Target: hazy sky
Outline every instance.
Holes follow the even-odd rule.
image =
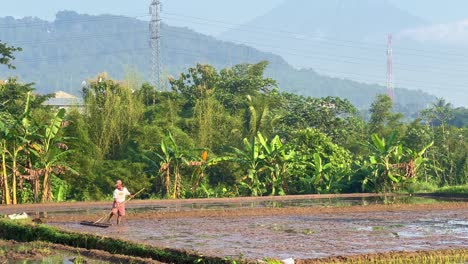
[[[163,20],[167,23],[174,26],[187,26],[203,33],[207,33],[216,34],[226,30],[230,24],[239,24],[247,21],[270,10],[271,9],[285,0],[172,0],[162,0],[163,6]],[[53,0],[17,0],[3,2],[0,11],[0,17],[11,16],[18,18],[29,16],[34,16],[51,21],[55,19],[55,15],[58,11],[65,10],[73,10],[79,13],[94,14],[114,14],[130,16],[143,16],[148,14],[150,0]],[[216,23],[215,20],[230,23],[228,24]],[[148,19],[148,17],[139,17],[139,19]]]
[[[285,0],[163,0],[163,20],[167,23],[174,26],[187,26],[202,33],[215,35],[227,30],[231,27],[245,22],[265,13]],[[59,10],[73,10],[79,13],[94,14],[114,14],[139,17],[141,19],[148,19],[148,17],[140,17],[148,14],[148,7],[151,0],[49,0],[17,0],[13,1],[3,1],[0,11],[0,17],[11,16],[18,18],[29,16],[34,16],[52,21]],[[430,22],[437,23],[448,23],[468,19],[468,0],[386,0],[405,10]],[[310,0],[314,1],[327,1],[325,0]],[[381,0],[368,0],[372,2]]]
[[[163,20],[167,23],[174,26],[187,26],[200,32],[215,35],[225,31],[234,24],[240,24],[265,13],[282,2],[291,0],[163,0]],[[59,10],[73,10],[80,13],[95,14],[116,14],[130,16],[143,16],[148,14],[148,6],[152,0],[39,0],[16,0],[14,1],[3,1],[0,11],[0,17],[11,16],[18,18],[29,16],[34,16],[52,21]],[[468,0],[384,0],[394,4],[405,10],[430,22],[437,23],[448,23],[468,19]],[[325,0],[310,0],[314,1],[327,1]],[[226,22],[224,24],[215,21]],[[380,0],[368,0],[372,1],[382,1]],[[144,19],[149,17],[138,17]]]
[[[389,2],[394,4],[400,8],[407,11],[428,21],[435,23],[450,23],[455,22],[461,20],[468,19],[468,0],[386,0]]]

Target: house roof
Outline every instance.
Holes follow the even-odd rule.
[[[78,106],[83,105],[83,101],[82,98],[80,98],[71,94],[61,91],[57,91],[54,98],[51,98],[45,102],[45,105],[56,106],[60,106],[64,107],[69,106]]]

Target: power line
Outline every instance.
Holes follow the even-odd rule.
[[[88,54],[84,53],[80,54],[75,54],[75,56],[82,57],[95,57],[111,55],[118,54],[129,54],[145,52],[150,52],[150,47],[139,47],[132,49],[124,49],[100,53]],[[332,69],[318,67],[314,69],[319,71],[323,74],[336,74],[341,75],[343,74],[366,78],[370,82],[378,83],[383,83],[384,78],[383,77],[368,75],[338,71],[330,70]],[[431,88],[435,90],[446,90],[447,85],[441,86],[437,86],[432,82],[428,82],[409,80],[400,79],[400,80],[411,84],[417,84],[415,85],[410,85],[414,88],[422,89],[416,85],[421,85],[425,88]],[[191,50],[184,49],[166,48],[172,52],[170,53],[189,56],[201,59],[202,57],[199,53],[195,53]],[[463,85],[459,86],[455,85],[451,85],[451,88],[459,88],[459,91],[465,91],[466,89]],[[52,58],[57,61],[63,61],[70,58],[58,57]],[[235,58],[245,58],[238,55],[234,55]],[[41,60],[21,60],[24,61],[43,61]],[[343,79],[341,78],[328,76],[328,78]],[[218,54],[213,52],[209,52],[206,54]],[[56,67],[63,67],[63,64],[61,64]],[[357,83],[359,81],[354,80],[349,80]],[[367,85],[373,85],[368,83],[367,83]],[[383,86],[382,84],[378,85]]]
[[[346,60],[348,61],[338,60],[334,59],[335,54],[330,55],[325,53],[311,55],[308,50],[294,49],[293,48],[288,50],[303,52],[305,53],[289,52],[281,51],[285,54],[296,56],[312,58],[320,58],[329,59],[329,61],[349,63],[359,63],[363,65],[373,65],[371,64],[363,64],[362,61],[367,61],[376,63],[380,66],[382,61],[370,58],[340,55],[340,59],[342,58],[354,60],[359,60],[359,62]],[[27,42],[35,44],[31,46],[37,46],[40,44],[55,43],[61,41],[77,40],[89,38],[102,38],[120,35],[147,33],[147,31],[127,31],[125,32],[120,32],[105,34],[91,34],[79,36],[75,36],[68,38],[58,38],[50,40],[31,42]],[[434,72],[444,73],[445,68],[441,67],[433,66],[430,68],[421,68],[421,65],[395,63],[396,66],[418,67],[418,69],[401,67],[397,68],[402,70],[409,71],[418,72],[422,71],[427,72],[427,71]],[[283,49],[280,47],[258,42],[239,42],[236,44],[263,46],[275,49]],[[186,39],[199,40],[195,38],[188,34],[184,34],[171,32],[168,32],[168,37],[172,38],[176,37],[180,38],[181,37]],[[465,75],[466,71],[457,69],[448,69],[450,73],[459,72]],[[27,43],[25,42],[14,42],[15,46],[21,43]],[[458,67],[468,67],[467,65],[461,65]],[[449,65],[453,67],[455,65]]]
[[[298,56],[304,56],[304,54],[300,54],[296,53],[293,55]],[[352,61],[348,61],[347,63],[358,64],[356,62]],[[357,59],[362,60],[362,58],[354,58]],[[100,53],[101,55],[103,54],[101,53]],[[340,62],[342,62],[341,60]]]
[[[127,15],[105,15],[97,17],[93,17],[88,19],[66,19],[56,20],[52,22],[46,21],[42,21],[38,24],[34,25],[38,21],[27,21],[20,23],[15,21],[15,25],[10,25],[0,24],[0,28],[7,28],[12,29],[20,27],[51,26],[57,24],[61,24],[83,22],[108,21],[125,18],[139,18],[148,17],[148,14]],[[260,30],[250,30],[235,28],[234,27],[246,26],[243,24],[239,24],[227,22],[219,20],[208,19],[194,16],[189,16],[175,13],[163,12],[161,14],[172,16],[178,19],[183,18],[187,19],[204,21],[210,23],[205,23],[195,22],[199,24],[209,24],[219,26],[219,24],[224,24],[223,28],[231,29],[239,31],[257,32],[267,32],[287,34],[296,39],[302,39],[297,36],[302,33],[285,30],[254,26],[248,27],[254,29],[256,28]],[[322,36],[317,36],[317,38],[301,38],[304,40],[325,41],[329,42],[350,43],[358,44],[363,48],[370,48],[380,50],[384,47],[382,43],[372,42],[364,42],[324,37]],[[443,54],[451,56],[456,56],[457,58],[464,57],[468,58],[467,54],[452,53],[421,49],[409,48],[398,45],[393,46],[401,51],[405,50],[437,54]],[[175,19],[173,18],[169,18],[168,20]]]
[[[224,21],[207,19],[194,16],[190,16],[173,13],[163,12],[163,14],[171,16],[175,16],[177,21],[177,18],[186,18],[209,22],[211,22],[228,25],[231,27],[224,26],[220,26],[221,27],[238,31],[254,32],[269,32],[277,34],[287,34],[291,37],[298,39],[302,39],[296,36],[303,34],[302,33],[290,31],[285,30],[254,26],[249,26],[249,29],[244,29],[238,28],[246,25],[226,22]],[[348,40],[325,37],[316,35],[316,38],[301,38],[304,39],[319,40],[337,42],[343,42],[357,44],[369,48],[381,50],[385,46],[381,43],[375,42],[363,42],[352,40]],[[395,47],[399,48],[399,50],[419,51],[421,52],[437,54],[443,54],[459,58],[461,56],[468,58],[468,54],[463,54],[447,52],[443,52],[430,50],[409,48],[403,46],[397,45]],[[208,23],[194,22],[199,24],[211,24]],[[256,28],[260,30],[251,30]],[[167,18],[170,20],[175,18]],[[219,25],[211,23],[213,25]]]
[[[311,58],[313,58],[320,62],[321,61],[325,61],[329,62],[329,61],[349,64],[354,65],[365,65],[359,62],[361,61],[346,60],[340,59],[342,60],[330,60],[330,58],[323,56],[317,55],[313,55],[298,53],[289,52],[290,55]],[[33,62],[38,61],[40,62],[58,60],[65,60],[70,58],[66,56],[58,56],[56,57],[51,57],[44,59],[39,58],[37,59],[18,59],[17,62],[22,62],[26,61]],[[107,54],[113,54],[119,52],[123,52],[121,53],[127,52],[132,50],[134,49],[124,49],[113,52],[102,52],[95,54],[89,54],[92,56],[99,56]],[[89,55],[85,53],[86,54],[74,54],[69,56],[76,56],[80,57],[87,56]],[[403,69],[403,70],[408,71],[412,71],[418,72],[417,70],[411,69]],[[175,36],[170,36],[170,35],[166,37],[177,37]],[[314,67],[315,70],[318,67]],[[195,39],[193,38],[187,38],[190,39]],[[141,48],[137,48],[135,49],[139,49]],[[241,56],[237,56],[238,58]],[[356,58],[354,59],[358,59],[360,58]]]
[[[335,43],[322,44],[316,41],[324,42],[324,40],[298,39],[299,40],[304,41],[308,41],[314,45],[330,45],[348,47],[353,48],[357,48],[361,50],[366,50],[370,47],[357,46],[345,45],[338,43],[339,44]],[[251,44],[262,45],[266,47],[273,47],[270,45],[266,45],[262,43],[254,42],[240,42],[234,39],[229,41],[237,43]],[[424,55],[422,58],[427,59],[431,57],[431,56]],[[420,65],[412,65],[406,64],[406,66],[413,66],[420,67]],[[346,42],[359,43],[359,42],[350,41],[346,41]],[[103,36],[107,34],[101,34],[99,35],[94,35],[97,36]],[[378,50],[380,51],[381,49],[379,46]],[[417,54],[412,54],[418,56],[420,56]],[[378,49],[374,47],[373,47],[373,49]],[[110,35],[112,34],[108,34],[106,35]],[[96,19],[92,20],[95,21]],[[410,49],[413,50],[415,49]],[[359,58],[362,59],[364,58]]]

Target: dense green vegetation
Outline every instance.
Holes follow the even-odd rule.
[[[107,15],[93,16],[80,14],[70,11],[58,12],[53,22],[30,17],[19,19],[11,17],[0,18],[0,40],[23,48],[22,52],[17,54],[16,71],[9,70],[5,67],[0,68],[0,79],[10,75],[17,76],[28,82],[36,82],[35,88],[41,93],[50,93],[60,90],[77,95],[81,95],[81,82],[104,70],[110,73],[117,79],[124,79],[126,67],[136,67],[145,80],[149,80],[151,50],[148,45],[148,22],[129,17]],[[176,76],[182,71],[200,62],[212,65],[218,69],[226,68],[243,63],[256,63],[263,60],[270,61],[264,73],[278,82],[280,91],[315,97],[338,96],[343,99],[347,99],[359,110],[368,109],[374,98],[378,94],[385,93],[385,87],[375,84],[358,83],[354,81],[324,76],[311,69],[296,69],[279,56],[247,46],[219,40],[184,28],[172,27],[163,23],[162,28],[161,51],[162,63],[164,67],[163,74]],[[395,89],[397,109],[411,119],[417,116],[417,112],[435,100],[435,96],[406,87],[410,89]],[[311,54],[322,54],[317,50]],[[305,59],[312,59],[306,55]]]
[[[117,179],[122,179],[131,190],[146,189],[142,197],[165,198],[216,197],[358,192],[392,192],[419,185],[449,186],[466,184],[468,180],[467,144],[468,128],[451,126],[454,109],[442,99],[420,113],[421,117],[409,123],[404,122],[404,115],[394,112],[391,99],[385,95],[378,95],[369,109],[370,118],[365,120],[348,100],[336,97],[316,98],[279,92],[276,81],[263,76],[268,62],[261,62],[254,64],[241,64],[218,71],[214,66],[198,64],[169,81],[172,91],[158,91],[148,84],[141,84],[137,73],[130,70],[125,81],[116,81],[103,74],[91,79],[83,90],[85,106],[58,110],[41,104],[49,97],[35,94],[33,84],[24,84],[12,78],[0,85],[0,125],[2,157],[1,166],[1,201],[7,204],[71,200],[92,200],[103,199],[109,196]]]

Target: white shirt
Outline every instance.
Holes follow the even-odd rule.
[[[124,188],[123,186],[122,190],[117,189],[117,188],[114,190],[113,197],[118,203],[121,203],[125,201],[126,199],[126,195],[130,195],[130,193],[125,186]]]

